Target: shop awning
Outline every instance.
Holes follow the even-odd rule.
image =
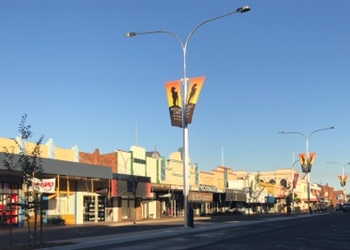
[[[225,200],[228,201],[240,201],[245,202],[246,200],[246,194],[243,190],[227,189],[226,190],[226,196]]]
[[[310,198],[310,201],[312,202],[316,202],[319,201],[315,198]],[[302,198],[304,199],[300,199],[305,202],[306,201],[307,203],[308,199],[306,198]]]

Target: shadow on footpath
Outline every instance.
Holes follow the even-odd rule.
[[[135,223],[133,221],[119,222],[108,222],[77,225],[45,225],[43,228],[43,244],[36,244],[35,246],[26,244],[27,240],[27,228],[12,228],[13,235],[22,235],[22,240],[20,242],[13,240],[11,248],[10,242],[1,242],[0,250],[28,250],[54,247],[59,246],[77,244],[71,240],[78,238],[89,238],[95,236],[112,235],[110,234],[134,233],[152,230],[156,229],[160,230],[173,227],[183,227],[184,218],[163,218],[158,220],[153,219],[140,221]],[[278,217],[286,217],[292,215],[284,214],[272,214],[252,214],[248,215],[240,214],[221,214],[210,216],[195,216],[194,226],[198,225],[206,227],[214,224],[235,221],[260,220],[265,218]],[[4,233],[10,228],[2,227],[1,226],[0,231],[4,237]],[[57,237],[55,238],[53,234],[57,235],[58,230],[61,238]],[[36,241],[40,241],[40,236],[38,236]],[[50,234],[50,238],[46,236]]]

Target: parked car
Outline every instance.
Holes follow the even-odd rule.
[[[343,205],[341,204],[337,204],[335,208],[336,211],[342,211],[343,209]]]
[[[346,212],[350,212],[350,203],[344,203],[343,206],[343,212],[345,213]]]
[[[331,204],[327,206],[327,210],[332,211],[336,210],[335,209],[333,205]]]
[[[327,211],[327,207],[326,204],[322,203],[316,203],[312,208],[312,212],[325,212]]]

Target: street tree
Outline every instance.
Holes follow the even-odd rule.
[[[33,183],[35,178],[39,180],[43,171],[40,147],[44,137],[42,136],[35,142],[34,147],[26,147],[26,143],[32,136],[31,126],[26,124],[27,114],[24,114],[21,119],[18,129],[19,135],[17,138],[11,138],[14,142],[14,146],[9,147],[11,148],[3,147],[5,156],[3,163],[7,170],[22,174],[22,187],[24,195],[20,199],[18,204],[13,204],[20,207],[28,227],[28,245],[31,245],[31,231],[30,227],[31,219],[33,212],[35,217],[34,222],[34,246],[36,243],[36,223],[39,200],[38,189],[33,187]],[[12,229],[10,235],[12,240]]]

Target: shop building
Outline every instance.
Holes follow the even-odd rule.
[[[44,173],[41,179],[54,180],[55,187],[53,192],[41,194],[48,204],[44,215],[50,216],[60,214],[68,224],[96,223],[102,221],[137,221],[145,219],[155,219],[164,216],[169,216],[173,217],[184,216],[183,176],[183,164],[181,148],[177,151],[170,154],[167,159],[156,151],[147,152],[144,148],[137,146],[130,147],[129,151],[119,150],[102,155],[97,148],[93,153],[79,152],[77,145],[68,150],[54,146],[53,140],[49,139],[47,143],[40,146]],[[254,203],[262,209],[266,208],[269,212],[279,212],[284,205],[288,187],[294,182],[293,175],[298,172],[293,169],[277,169],[277,171],[249,173],[245,171],[234,171],[229,167],[220,166],[208,172],[200,171],[198,165],[190,162],[189,171],[189,191],[188,202],[198,216],[224,212],[233,208],[246,207],[250,204]],[[22,183],[22,175],[7,171],[0,163],[0,211],[8,209],[6,204],[19,202],[23,196]],[[305,195],[305,182],[300,176],[295,189],[295,194],[302,199]],[[17,207],[10,213],[12,222],[20,224],[23,220]],[[7,146],[16,146],[11,139],[0,138],[0,144]],[[33,147],[32,143],[25,142],[27,148]]]

